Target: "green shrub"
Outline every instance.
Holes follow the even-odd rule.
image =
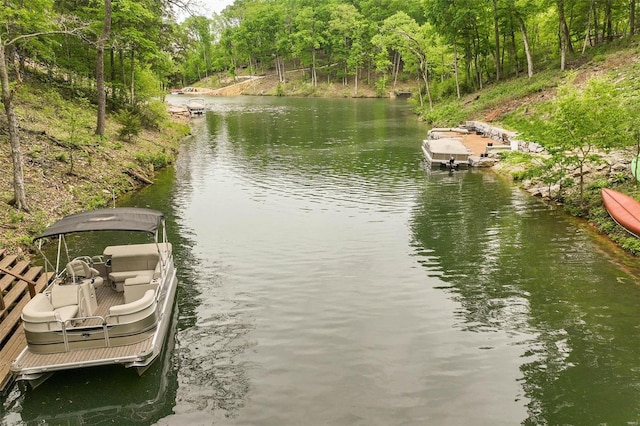
[[[625,181],[629,180],[631,176],[627,173],[623,172],[616,172],[610,179],[611,183],[618,184],[624,183]]]
[[[17,239],[17,243],[21,245],[23,247],[32,247],[33,241],[33,237],[32,237],[28,235],[23,235]]]
[[[633,237],[623,237],[620,241],[621,246],[623,249],[635,254],[636,254],[640,253],[640,239]]]
[[[166,107],[162,102],[155,100],[142,105],[136,112],[139,117],[141,126],[146,129],[156,130],[160,130],[165,122],[168,121],[169,117]]]
[[[616,224],[610,220],[608,221],[602,221],[596,222],[596,224],[601,231],[602,233],[607,234],[611,233],[615,228]]]
[[[457,92],[455,79],[447,79],[441,82],[436,80],[431,86],[432,95],[435,100],[451,98],[457,95]]]
[[[522,164],[531,165],[533,160],[533,156],[531,154],[518,151],[504,151],[499,153],[500,160],[505,164],[511,165],[515,165]]]
[[[455,101],[449,103],[436,105],[433,110],[424,111],[422,116],[425,121],[434,126],[439,127],[455,126],[461,122],[466,120],[467,114],[461,107],[460,103]]]
[[[145,166],[151,164],[155,170],[161,169],[167,167],[171,163],[171,159],[166,153],[162,152],[158,152],[154,153],[139,153],[135,155],[136,161],[141,165]]]
[[[375,84],[375,91],[377,96],[380,97],[386,97],[387,87],[387,82],[386,78],[382,77],[376,80],[374,86]]]
[[[522,181],[528,178],[529,178],[530,174],[527,170],[517,170],[519,171],[515,171],[511,172],[511,176],[514,181]]]
[[[596,179],[588,185],[587,189],[590,190],[599,190],[603,188],[609,187],[609,183],[607,179],[603,178],[599,178],[597,179]]]
[[[24,213],[20,211],[16,210],[11,210],[9,213],[9,219],[12,224],[16,224],[22,222],[24,219]]]
[[[137,114],[129,109],[125,109],[116,114],[116,120],[122,127],[118,130],[118,135],[121,140],[126,140],[127,142],[131,142],[133,138],[139,135],[142,130],[141,120]]]

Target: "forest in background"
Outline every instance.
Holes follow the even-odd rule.
[[[357,97],[360,85],[371,86],[380,97],[402,82],[414,86],[413,98],[418,115],[434,125],[451,125],[508,102],[516,104],[511,112],[493,117],[542,144],[550,155],[544,158],[513,158],[504,160],[526,164],[516,179],[537,179],[558,189],[554,199],[566,203],[570,188],[580,188],[573,204],[578,215],[590,218],[597,188],[613,184],[609,178],[587,185],[582,179],[591,165],[603,164],[609,150],[640,147],[637,72],[636,0],[495,0],[483,2],[464,0],[238,0],[219,14],[200,16],[188,13],[195,5],[195,0],[5,0],[0,13],[0,74],[4,115],[0,119],[0,139],[5,147],[8,139],[13,169],[11,196],[3,185],[2,198],[17,210],[9,210],[10,222],[24,231],[25,220],[33,232],[46,220],[44,211],[35,211],[24,177],[23,141],[33,142],[34,128],[41,127],[48,142],[28,145],[26,171],[32,178],[39,164],[63,164],[65,182],[78,175],[82,161],[91,168],[92,154],[130,149],[142,131],[165,133],[166,111],[160,99],[172,87],[191,85],[203,79],[216,84],[233,81],[238,77],[272,74],[278,78],[275,94],[288,95],[288,71],[302,71],[305,95],[314,96],[320,84],[342,85]],[[170,162],[169,147],[148,155],[135,147],[127,154],[135,157],[135,167],[149,168]],[[63,127],[53,136],[46,133],[50,125],[34,125],[45,116]],[[610,71],[590,81],[580,69],[584,66]],[[109,202],[110,194],[89,201],[92,208]],[[627,52],[614,67],[608,63],[618,50]],[[57,150],[54,158],[41,159],[54,144]],[[620,172],[613,183],[632,182]],[[110,184],[92,181],[92,194],[97,186]],[[43,97],[43,106],[34,101],[34,95]],[[69,213],[67,205],[54,214]],[[628,190],[638,192],[636,184]]]
[[[8,66],[37,67],[51,76],[81,86],[95,86],[97,55],[105,53],[104,74],[108,102],[114,107],[153,95],[169,87],[183,87],[220,72],[230,76],[257,75],[272,71],[285,83],[287,70],[306,68],[309,85],[324,81],[354,86],[355,94],[360,81],[377,87],[381,96],[400,79],[418,81],[426,104],[451,96],[461,96],[507,78],[531,76],[538,71],[551,68],[564,70],[573,55],[599,45],[636,34],[636,0],[494,0],[481,2],[469,0],[239,0],[218,14],[207,16],[187,15],[196,0],[33,0],[28,2],[7,0],[0,14],[0,38],[6,49],[6,62]],[[176,17],[178,12],[188,17],[178,23]]]
[[[184,58],[181,77],[187,82],[204,78],[213,72],[225,71],[235,75],[242,73],[259,74],[275,69],[282,83],[286,82],[286,69],[306,68],[308,81],[313,86],[323,81],[353,85],[355,95],[360,80],[375,86],[381,96],[400,79],[412,79],[420,85],[421,100],[431,109],[437,100],[453,96],[461,96],[507,78],[533,75],[536,71],[551,68],[565,70],[571,57],[592,47],[636,34],[636,0],[494,0],[488,1],[454,0],[239,0],[214,17],[190,17],[181,24],[193,43]]]

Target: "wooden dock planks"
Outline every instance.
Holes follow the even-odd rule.
[[[0,388],[3,391],[14,381],[10,370],[11,363],[26,346],[26,340],[23,329],[19,328],[11,337],[7,342],[5,342],[0,350]]]
[[[44,273],[42,267],[34,267],[24,260],[19,260],[17,255],[8,255],[5,249],[0,249],[0,387],[3,391],[12,381],[10,370],[11,363],[26,346],[26,341],[23,330],[20,324],[20,316],[23,308],[30,299],[30,295],[28,282],[35,283],[35,292],[39,293],[45,288],[54,274],[52,272]]]

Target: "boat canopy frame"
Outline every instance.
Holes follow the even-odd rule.
[[[100,231],[117,231],[144,232],[152,235],[156,246],[158,246],[160,229],[163,243],[167,242],[166,228],[164,214],[157,210],[147,208],[129,207],[114,207],[85,211],[67,216],[54,223],[44,230],[42,234],[35,237],[33,241],[38,243],[38,250],[43,256],[46,268],[48,261],[41,249],[44,240],[58,237],[58,246],[55,270],[57,276],[59,272],[62,246],[64,245],[68,257],[68,249],[66,243],[65,236],[70,234]],[[165,260],[161,257],[161,263]]]

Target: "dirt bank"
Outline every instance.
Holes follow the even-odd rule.
[[[153,180],[155,170],[171,163],[175,157],[180,140],[189,132],[187,124],[169,123],[160,131],[144,131],[130,142],[119,140],[117,135],[120,125],[112,121],[108,122],[105,138],[100,139],[93,134],[94,111],[78,109],[73,118],[84,126],[74,130],[76,134],[71,135],[69,124],[56,111],[40,100],[40,104],[25,102],[20,104],[18,112],[24,168],[24,176],[29,212],[17,211],[9,204],[13,197],[13,171],[9,147],[2,152],[2,161],[7,167],[0,168],[0,248],[5,248],[13,252],[30,250],[31,238],[36,235],[47,225],[61,217],[78,211],[111,205],[114,199]],[[0,137],[7,138],[5,116],[0,117]],[[47,94],[32,97],[36,101]],[[39,93],[39,88],[32,88],[33,93]],[[75,137],[76,143],[69,142]]]

